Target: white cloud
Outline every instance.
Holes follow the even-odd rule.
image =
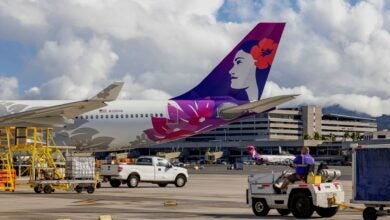
[[[17,99],[18,97],[18,92],[17,90],[18,86],[18,82],[17,78],[13,77],[10,77],[0,76],[0,100],[11,99]]]
[[[383,114],[388,114],[390,107],[390,99],[383,99],[379,97],[375,96],[371,96],[354,94],[334,94],[327,96],[314,96],[313,92],[305,86],[301,86],[290,88],[282,87],[275,83],[271,81],[266,84],[264,91],[264,97],[270,97],[280,95],[286,95],[297,94],[298,96],[293,100],[281,106],[286,107],[293,107],[304,104],[309,105],[316,105],[325,106],[340,105],[346,109],[349,110],[368,114],[372,116],[380,116]]]
[[[327,105],[339,104],[346,108],[375,115],[390,112],[388,106],[390,94],[388,87],[390,83],[390,57],[388,53],[390,49],[390,3],[381,0],[359,1],[353,6],[346,1],[336,0],[317,0],[281,1],[265,0],[251,8],[251,1],[246,0],[225,9],[245,23],[224,23],[216,20],[218,10],[224,2],[220,0],[210,1],[181,1],[171,0],[158,2],[154,1],[106,1],[102,0],[84,1],[73,0],[69,1],[0,1],[0,39],[30,44],[39,49],[35,59],[27,62],[27,69],[33,68],[36,78],[43,78],[39,84],[30,84],[24,95],[28,98],[71,99],[90,96],[114,80],[122,80],[126,81],[122,98],[140,99],[167,98],[181,94],[199,83],[213,68],[258,21],[286,21],[287,23],[270,76],[271,81],[267,84],[264,96],[286,93],[298,93],[302,94],[293,104],[305,103]],[[24,96],[13,92],[2,96],[6,98]],[[23,79],[19,79],[20,84],[29,84]],[[17,78],[14,88],[5,90],[17,90]]]
[[[26,92],[26,96],[30,97],[50,99],[75,99],[89,95],[93,95],[93,93],[97,91],[100,86],[105,86],[101,84],[109,79],[111,68],[115,65],[118,59],[118,55],[112,51],[110,42],[104,39],[93,37],[87,42],[81,39],[73,38],[60,42],[54,41],[48,41],[44,43],[43,47],[39,52],[34,64],[37,68],[41,70],[48,80],[46,83],[42,84],[40,88],[34,87]]]
[[[122,80],[124,81],[126,86],[123,89],[123,90],[120,95],[120,98],[125,99],[129,99],[140,100],[144,99],[157,100],[166,100],[172,97],[171,96],[171,95],[161,90],[146,87],[141,83],[136,80],[130,75],[128,73]]]

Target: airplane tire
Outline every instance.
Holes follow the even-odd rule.
[[[266,199],[262,199],[254,198],[252,200],[252,207],[253,213],[257,216],[267,216],[270,210],[270,209],[267,204],[265,200]]]

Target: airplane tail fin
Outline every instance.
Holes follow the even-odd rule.
[[[212,71],[203,81],[194,88],[183,94],[172,99],[175,100],[195,100],[204,99],[208,97],[219,99],[232,99],[240,101],[250,101],[259,100],[263,91],[269,72],[273,62],[284,27],[286,23],[258,23],[255,27]]]
[[[253,145],[249,145],[248,148],[248,150],[250,154],[252,157],[252,159],[257,160],[261,160],[261,155],[258,153]]]

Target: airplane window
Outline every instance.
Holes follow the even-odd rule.
[[[98,119],[100,117],[97,115],[95,115],[95,118]]]
[[[145,114],[145,117],[148,117],[148,114]]]
[[[76,116],[75,119],[78,119],[78,116]]]
[[[86,114],[85,119],[88,119],[88,115],[87,116]]]
[[[158,117],[158,115],[159,114],[155,113],[155,117]]]
[[[130,116],[132,119],[134,115],[132,114]]]
[[[135,117],[138,118],[138,114],[135,114]]]
[[[109,114],[108,116],[107,114],[105,118],[109,118]]]
[[[122,114],[119,116],[122,118],[124,118],[124,115]]]
[[[125,116],[127,119],[129,115],[127,114]]]
[[[80,119],[83,119],[83,116],[81,114]]]
[[[140,117],[143,117],[143,114],[140,114]]]
[[[100,115],[100,118],[103,119],[104,117],[104,115]]]
[[[163,117],[163,115],[164,114],[160,113],[160,117]]]
[[[90,119],[93,119],[93,115],[90,115]]]
[[[114,116],[115,115],[110,115],[110,118],[113,118]]]
[[[115,117],[118,118],[119,118],[119,115],[116,114]]]

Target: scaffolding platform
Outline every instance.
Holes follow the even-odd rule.
[[[16,181],[16,172],[14,168],[14,162],[18,168],[18,176],[29,176],[28,184],[38,193],[42,192],[47,193],[51,193],[58,189],[70,191],[75,191],[79,193],[86,191],[92,194],[96,188],[98,176],[89,176],[85,178],[72,179],[66,178],[65,166],[66,160],[60,149],[69,148],[67,147],[57,146],[54,141],[52,128],[22,127],[7,127],[0,130],[0,190],[15,191]],[[22,166],[24,170],[19,169]],[[68,147],[72,149],[73,147]]]

